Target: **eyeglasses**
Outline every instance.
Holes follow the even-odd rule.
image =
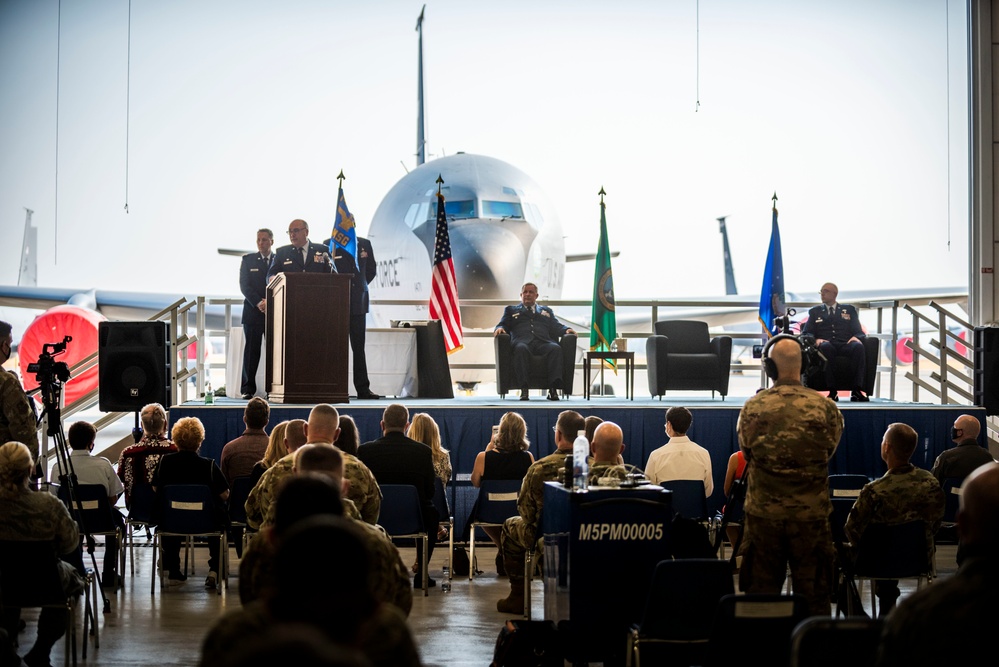
[[[287,231],[289,236],[292,236],[298,233],[302,232],[307,231],[306,228],[292,228]]]

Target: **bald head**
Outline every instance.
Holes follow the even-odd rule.
[[[288,453],[293,453],[300,447],[306,443],[306,437],[305,433],[306,421],[299,419],[295,419],[288,422],[285,428],[284,440],[286,449]]]
[[[327,404],[318,404],[311,410],[305,432],[308,443],[327,443],[331,444],[336,441],[339,434],[339,414],[336,408]]]
[[[999,545],[999,464],[992,462],[979,467],[968,476],[963,484],[959,510],[957,516],[958,531],[962,545],[996,549]]]
[[[338,486],[343,476],[343,457],[341,453],[336,447],[323,443],[318,444],[305,444],[296,451],[293,469],[296,474],[316,473],[326,475],[334,479]]]
[[[592,443],[592,449],[595,463],[600,462],[617,463],[618,457],[623,451],[624,447],[622,430],[615,422],[604,421],[595,428]]]
[[[802,358],[801,353],[801,347],[797,341],[790,339],[784,339],[776,342],[769,351],[768,358],[772,360],[776,366],[778,373],[778,379],[791,379],[800,381],[801,367]]]
[[[954,439],[956,443],[968,439],[977,439],[981,429],[980,421],[972,415],[965,414],[958,417],[954,424],[954,430],[960,431]]]

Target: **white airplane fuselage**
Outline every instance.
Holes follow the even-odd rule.
[[[419,320],[428,318],[437,211],[437,177],[442,177],[441,191],[445,198],[451,248],[459,299],[505,299],[517,303],[523,283],[536,282],[542,299],[559,299],[562,293],[566,253],[559,217],[538,185],[530,177],[512,165],[491,157],[459,153],[423,164],[402,178],[386,195],[373,216],[368,235],[377,261],[377,276],[369,287],[372,300],[420,300],[423,306],[376,304],[372,306],[369,326],[388,327],[392,320]],[[467,329],[492,329],[502,316],[502,307],[461,306],[462,324]],[[465,338],[465,348],[451,356],[452,363],[493,363],[492,343],[487,339]],[[492,372],[452,369],[452,380],[460,382],[490,381],[495,376]]]

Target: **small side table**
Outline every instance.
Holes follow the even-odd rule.
[[[625,360],[626,399],[634,401],[634,368],[635,352],[631,351],[587,351],[584,358],[584,400],[590,400],[590,392],[591,362],[595,360]],[[600,373],[602,380],[604,371],[601,363]]]

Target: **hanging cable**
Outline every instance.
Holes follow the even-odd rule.
[[[124,212],[128,214],[129,154],[130,114],[130,57],[131,35],[131,0],[129,0],[128,5],[127,51],[126,66],[126,147],[125,156],[125,199]]]
[[[695,86],[696,91],[695,94],[696,99],[695,108],[695,114],[699,109],[700,104],[699,97],[699,0],[696,0],[696,52],[695,59],[696,63]]]
[[[945,0],[946,25],[946,64],[947,116],[947,145],[946,149],[947,155],[947,243],[948,251],[951,250],[951,143],[950,137],[951,127],[951,103],[950,82],[951,78],[950,65],[949,30],[949,0]]]
[[[55,158],[54,191],[54,264],[58,262],[58,178],[59,156],[59,114],[60,92],[60,69],[61,47],[61,0],[59,0],[57,10],[57,47],[56,70],[56,94],[55,117]]]

